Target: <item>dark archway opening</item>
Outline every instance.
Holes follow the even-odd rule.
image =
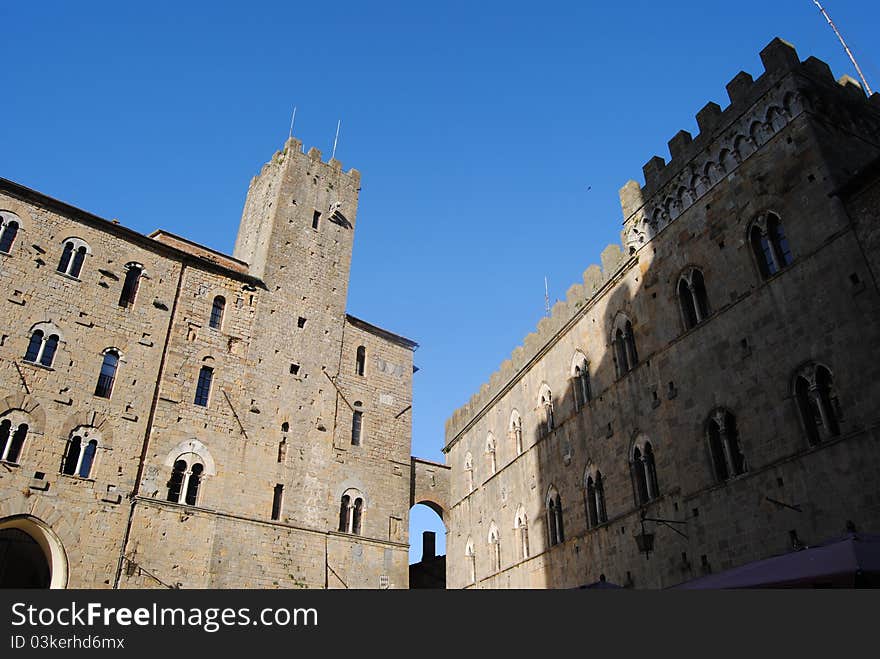
[[[49,564],[41,547],[28,533],[16,528],[8,528],[0,530],[0,588],[49,588],[51,576]]]

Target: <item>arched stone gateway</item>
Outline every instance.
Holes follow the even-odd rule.
[[[68,563],[66,553],[60,540],[47,524],[32,515],[15,515],[0,519],[0,588],[42,588],[61,589],[67,587],[68,577]]]
[[[411,460],[411,496],[410,505],[423,504],[434,510],[446,523],[447,519],[446,514],[449,508],[449,478],[450,468],[445,465],[414,457]]]

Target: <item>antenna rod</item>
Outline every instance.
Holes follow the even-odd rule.
[[[550,314],[550,310],[549,295],[548,280],[546,276],[544,277],[545,283],[545,313],[549,318]]]
[[[335,156],[335,153],[337,146],[338,137],[341,124],[341,120],[338,120],[336,135],[334,139],[333,147],[331,157],[332,160]]]
[[[869,97],[873,93],[865,77],[854,56],[828,14],[818,0],[813,0],[814,3],[823,15],[838,38],[850,60],[854,66],[864,86],[865,90]]]
[[[292,135],[295,118],[297,107],[296,109],[296,105],[293,110],[290,126],[289,137],[289,139],[292,138]]]

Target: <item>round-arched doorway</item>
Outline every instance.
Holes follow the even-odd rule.
[[[67,586],[68,568],[67,557],[59,538],[43,521],[28,515],[20,515],[0,519],[0,588],[63,588]]]

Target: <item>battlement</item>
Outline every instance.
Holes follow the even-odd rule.
[[[446,438],[454,438],[521,372],[559,335],[562,330],[588,307],[590,302],[597,298],[600,292],[622,269],[629,260],[620,244],[610,244],[601,252],[601,265],[591,265],[583,272],[583,283],[574,284],[567,291],[565,301],[559,301],[552,307],[550,316],[541,319],[535,331],[526,336],[523,344],[514,349],[511,355],[470,400],[467,404],[456,410],[446,423]]]
[[[567,292],[566,300],[555,305],[550,316],[541,320],[537,327],[466,404],[455,411],[446,423],[447,450],[465,428],[529,366],[574,318],[597,297],[604,286],[616,276],[635,253],[655,235],[804,111],[829,114],[842,121],[854,121],[840,116],[838,106],[856,107],[862,126],[880,135],[880,93],[868,98],[856,81],[846,75],[835,81],[828,64],[813,57],[801,62],[794,46],[776,37],[760,53],[765,70],[757,80],[745,72],[738,73],[726,86],[730,103],[725,109],[710,101],[695,115],[700,132],[695,137],[683,129],[668,141],[670,161],[654,155],[643,167],[644,187],[632,179],[619,190],[624,221],[623,245],[609,245],[601,254],[602,266],[592,265],[584,272],[583,284],[575,284]]]
[[[643,165],[644,187],[631,179],[619,192],[625,225],[630,225],[624,241],[631,250],[639,247],[701,196],[786,125],[805,110],[815,112],[829,110],[820,97],[830,95],[845,105],[856,105],[880,122],[880,93],[867,97],[859,84],[847,74],[835,81],[828,64],[811,56],[801,63],[794,46],[776,37],[759,53],[765,70],[756,80],[747,72],[740,71],[726,86],[730,103],[724,110],[715,102],[708,102],[695,116],[700,132],[695,136],[682,129],[668,141],[670,161],[655,155]],[[648,226],[638,227],[643,222]]]
[[[349,178],[356,189],[360,182],[360,171],[353,167],[344,173],[342,162],[333,157],[326,162],[322,161],[322,152],[314,146],[305,153],[302,141],[294,137],[290,137],[285,143],[282,150],[276,151],[268,162],[263,165],[259,174],[253,177],[250,183],[250,188],[254,187],[258,181],[266,176],[279,171],[281,167],[291,158],[300,158],[308,161],[311,169],[316,169],[316,165],[323,169],[324,176],[331,173],[337,177],[344,176]]]

